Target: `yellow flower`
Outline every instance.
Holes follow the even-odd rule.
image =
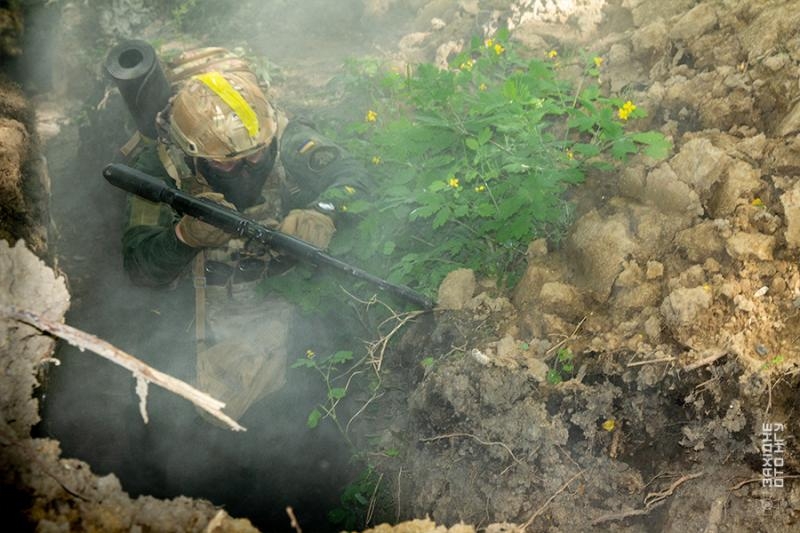
[[[751,205],[755,207],[759,207],[760,208],[766,206],[760,198],[756,198],[752,200]]]
[[[568,149],[567,151],[566,149],[566,154],[569,160],[573,160],[574,158],[574,153],[573,151]]]
[[[378,165],[382,162],[382,158],[381,157],[376,155],[377,156],[373,156],[371,161],[374,165]]]
[[[553,59],[557,57],[558,56],[558,52],[554,49],[547,54],[549,58]]]
[[[487,89],[487,85],[485,83],[481,83],[478,88],[479,88],[480,91],[486,91]]]
[[[466,61],[462,63],[461,64],[459,68],[462,70],[467,71],[471,71],[474,65],[474,60],[470,58]]]
[[[618,115],[621,120],[627,120],[630,114],[638,108],[634,105],[632,101],[628,100],[623,105],[618,111]]]
[[[497,43],[498,44],[495,44],[493,48],[496,54],[497,55],[498,55],[502,54],[505,50],[505,49],[501,44]]]
[[[602,425],[603,429],[609,432],[613,431],[615,427],[615,420],[613,419],[606,419],[608,420],[604,421]]]
[[[365,120],[368,122],[376,122],[378,114],[374,111],[373,110],[369,110],[366,114]]]
[[[346,205],[341,205],[339,208],[340,211],[344,212],[348,211],[348,206]]]
[[[596,67],[600,67],[603,63],[604,62],[604,58],[599,56],[597,56],[593,58],[593,61],[596,66]]]
[[[482,192],[486,189],[485,185],[479,185],[474,188],[475,192]]]
[[[347,194],[350,195],[354,194],[357,191],[351,186],[345,186],[344,189]]]
[[[484,43],[487,48],[491,48],[494,44],[494,41],[491,39],[486,39]]]
[[[314,351],[309,349],[309,350],[306,351],[306,357],[310,359],[314,357],[315,356],[315,352]]]
[[[459,181],[458,179],[454,177],[450,177],[448,181],[448,185],[452,188],[458,188],[459,186]]]

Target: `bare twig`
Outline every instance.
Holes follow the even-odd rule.
[[[364,527],[367,528],[372,520],[373,519],[375,507],[377,503],[377,493],[381,482],[383,477],[382,472],[378,480],[375,485],[373,492],[370,499],[364,523]]]
[[[35,313],[10,307],[0,307],[0,317],[16,320],[60,338],[83,351],[87,349],[130,371],[137,381],[136,389],[140,399],[140,407],[146,424],[147,420],[146,410],[146,387],[148,383],[154,383],[184,398],[221,421],[230,428],[237,431],[242,431],[246,429],[220,410],[224,403],[178,379],[174,378],[155,369],[109,343],[93,335],[73,327],[46,319]]]
[[[577,478],[586,470],[581,470],[574,475],[565,483],[552,495],[546,500],[544,504],[537,509],[533,514],[520,528],[522,531],[526,531],[527,529],[537,517],[541,515],[549,504],[561,493]]]
[[[508,453],[514,461],[523,466],[523,464],[508,446],[502,442],[496,441],[484,441],[475,435],[467,433],[449,433],[451,434],[441,435],[435,437],[419,439],[420,442],[430,442],[457,437],[469,437],[484,445],[488,446],[495,445],[503,447]]]
[[[682,370],[687,371],[691,371],[713,363],[718,360],[724,357],[729,354],[726,352],[720,352],[707,357],[693,363],[682,368]]]
[[[569,336],[564,337],[563,339],[548,349],[545,353],[545,358],[547,358],[567,342],[571,339],[575,338],[577,333],[587,319],[589,315],[585,315],[580,321]]]
[[[396,499],[397,503],[396,522],[400,521],[401,506],[401,502],[400,498],[401,494],[401,477],[403,469],[402,464],[399,469],[397,483],[397,495]]]
[[[676,359],[673,357],[667,357],[665,358],[657,359],[640,361],[628,363],[626,367],[634,367],[646,365],[650,364],[665,363],[671,362]]]
[[[413,311],[398,315],[398,313],[386,320],[397,319],[397,323],[390,332],[384,335],[375,342],[370,344],[369,351],[372,356],[371,363],[374,365],[376,373],[380,371],[384,355],[390,340],[408,321],[422,314],[428,313],[425,311]],[[379,356],[375,359],[374,355],[374,351],[380,346]]]
[[[296,533],[302,533],[302,529],[301,529],[291,506],[286,506],[286,512],[290,519],[290,525],[294,529]]]

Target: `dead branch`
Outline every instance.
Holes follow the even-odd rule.
[[[375,485],[373,492],[370,498],[368,507],[366,515],[364,522],[364,527],[367,528],[372,520],[374,516],[375,507],[377,503],[377,493],[383,478],[383,473],[381,473],[378,480]]]
[[[521,531],[526,531],[527,529],[538,516],[542,514],[548,505],[561,493],[578,477],[583,474],[585,470],[581,470],[573,476],[565,483],[552,495],[547,499],[543,505],[539,507],[527,521],[520,527]]]
[[[146,396],[147,384],[154,383],[189,401],[221,421],[233,430],[242,431],[246,429],[220,410],[224,403],[178,379],[172,377],[157,370],[100,338],[68,325],[46,319],[38,314],[25,310],[19,310],[13,307],[0,307],[0,317],[24,323],[62,339],[82,351],[87,349],[130,371],[137,382],[136,389],[140,399],[140,407],[145,423],[147,423],[146,406]]]
[[[674,361],[676,359],[673,357],[668,357],[664,358],[657,359],[632,362],[627,364],[627,368],[647,365],[649,364],[666,363]]]
[[[579,331],[583,324],[592,313],[583,317],[574,329],[570,335],[565,337],[560,341],[548,349],[545,353],[545,359],[549,358],[551,354],[555,352],[562,346],[570,340],[576,337],[577,332]]]
[[[691,371],[713,363],[718,360],[724,357],[729,354],[726,352],[721,352],[707,357],[693,363],[682,368],[683,371]]]
[[[449,433],[451,434],[441,435],[435,437],[419,439],[419,442],[430,442],[457,437],[469,437],[486,446],[497,445],[503,447],[509,454],[514,461],[523,466],[523,464],[508,446],[502,442],[496,441],[484,441],[475,435],[467,433]]]
[[[294,529],[296,533],[302,533],[302,529],[301,529],[291,506],[286,506],[286,512],[290,519],[290,525]]]

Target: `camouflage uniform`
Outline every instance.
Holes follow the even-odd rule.
[[[204,279],[195,271],[195,281],[205,285],[205,304],[206,334],[198,345],[198,387],[227,403],[225,411],[234,418],[239,418],[254,401],[278,389],[283,385],[289,344],[298,322],[294,306],[275,295],[261,296],[254,288],[267,274],[274,252],[259,244],[236,238],[219,248],[195,248],[181,242],[176,236],[175,226],[181,218],[167,206],[131,196],[128,205],[128,222],[123,238],[124,267],[134,282],[145,286],[166,287],[176,282],[180,276],[190,270],[190,264],[198,253],[204,254]],[[313,208],[322,202],[337,208],[344,202],[364,197],[368,191],[368,181],[363,166],[304,121],[289,122],[279,137],[275,160],[256,204],[240,210],[250,218],[273,227],[292,209]],[[155,144],[151,141],[134,160],[133,166],[148,174],[161,177],[172,186],[176,185],[158,156]],[[194,195],[211,189],[203,179],[190,176],[179,184],[181,189]]]

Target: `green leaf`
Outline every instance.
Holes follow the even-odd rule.
[[[384,454],[390,457],[395,457],[399,456],[400,452],[400,450],[396,448],[391,448],[384,451]]]
[[[622,138],[613,143],[611,150],[613,156],[617,159],[623,159],[629,154],[637,152],[637,147],[634,141],[630,139],[626,138]]]
[[[655,159],[664,159],[670,154],[672,147],[671,143],[664,135],[659,132],[650,131],[638,133],[631,135],[632,140],[638,143],[647,145],[643,152],[646,155]]]
[[[479,148],[479,141],[474,138],[470,138],[465,139],[465,143],[467,147],[476,152]]]
[[[434,219],[432,225],[433,229],[437,229],[443,225],[449,220],[452,213],[451,209],[446,206],[439,210]]]
[[[600,147],[593,144],[577,143],[572,146],[572,149],[574,152],[586,157],[593,157],[599,155],[601,151]]]
[[[302,358],[295,361],[291,366],[291,368],[312,368],[316,366],[316,362],[310,358]]]
[[[328,512],[328,520],[333,524],[340,524],[346,521],[349,516],[349,512],[340,507],[338,507]]]
[[[562,378],[559,372],[554,369],[549,369],[546,375],[546,380],[549,384],[556,385],[562,382]]]
[[[329,398],[334,400],[338,400],[344,398],[347,392],[345,388],[337,387],[329,389],[328,394]]]
[[[482,145],[489,141],[492,135],[491,131],[488,127],[483,129],[480,133],[477,138],[477,142],[481,145]]]
[[[394,251],[396,247],[396,243],[392,241],[388,241],[384,243],[383,250],[383,254],[386,255],[391,255]]]
[[[331,363],[335,364],[339,364],[351,360],[353,357],[353,351],[337,351],[330,359]]]
[[[433,357],[426,357],[420,361],[420,364],[425,368],[427,368],[432,367],[435,361]]]
[[[482,203],[475,208],[475,212],[481,217],[490,217],[498,213],[494,205],[490,203]]]
[[[316,427],[321,419],[322,418],[322,414],[319,410],[315,408],[309,413],[306,424],[308,428],[312,429]]]

